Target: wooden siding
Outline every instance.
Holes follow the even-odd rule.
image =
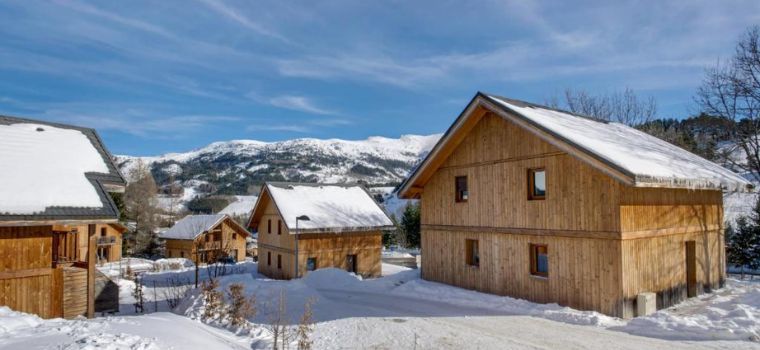
[[[318,234],[306,234],[298,236],[299,276],[307,275],[307,258],[317,258],[317,269],[331,267],[347,270],[347,255],[356,255],[357,259],[356,265],[357,269],[356,273],[364,277],[380,277],[382,272],[381,260],[382,240],[382,234],[379,230],[374,232],[359,232],[355,233],[349,232]]]
[[[86,316],[88,311],[87,295],[88,295],[88,269],[73,267],[67,267],[63,269],[63,317],[70,319],[79,316]]]
[[[506,295],[542,303],[555,302],[563,305],[586,310],[596,310],[609,314],[620,314],[621,301],[618,293],[621,288],[620,269],[620,241],[614,240],[524,235],[487,232],[470,232],[435,230],[422,230],[422,257],[421,272],[424,279],[500,295]],[[546,244],[548,249],[549,271],[547,278],[530,275],[530,244]],[[465,243],[466,239],[478,240],[479,244],[480,267],[467,266]]]
[[[613,238],[619,237],[619,212],[616,207],[621,186],[618,182],[493,114],[487,114],[463,141],[444,164],[432,177],[425,187],[422,199],[421,216],[422,224],[479,227],[497,227],[542,230],[546,229],[593,232]],[[534,168],[546,168],[547,193],[545,200],[528,200],[528,170]],[[467,202],[455,203],[454,178],[463,175],[468,177],[469,198]]]

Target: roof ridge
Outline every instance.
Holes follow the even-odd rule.
[[[553,111],[567,114],[581,118],[589,119],[589,120],[602,123],[607,124],[613,123],[613,121],[607,120],[600,118],[586,115],[579,113],[566,110],[561,108],[553,107],[548,106],[526,101],[502,96],[500,95],[479,91],[478,93],[483,95],[492,99],[495,98],[503,100],[506,102],[518,105],[518,106],[523,105],[526,107],[539,108]]]

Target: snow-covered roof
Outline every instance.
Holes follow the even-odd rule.
[[[265,187],[266,192],[274,202],[290,232],[295,234],[296,218],[305,214],[311,220],[305,221],[299,220],[299,232],[357,231],[380,230],[393,227],[393,223],[384,211],[361,185],[309,184],[267,183]]]
[[[431,159],[438,156],[443,144],[446,144],[477,107],[484,107],[530,130],[536,135],[630,185],[640,187],[658,187],[704,189],[725,189],[731,191],[744,191],[751,187],[751,183],[734,172],[674,145],[636,129],[620,123],[603,121],[535,104],[482,93],[478,93],[469,105],[417,169],[408,177],[402,186],[400,192],[407,197],[412,197],[412,186],[421,186],[416,177],[431,163]]]
[[[204,232],[210,230],[225,219],[230,217],[223,214],[215,214],[213,215],[189,215],[176,222],[174,226],[163,232],[159,233],[159,237],[165,239],[174,239],[193,240]]]
[[[60,218],[73,219],[116,218],[118,212],[105,192],[108,186],[124,186],[123,180],[113,164],[109,153],[105,149],[95,131],[91,129],[4,116],[0,116],[0,163],[8,167],[11,171],[0,171],[0,221],[29,221]]]
[[[232,202],[227,206],[220,211],[219,210],[219,214],[226,214],[231,216],[238,215],[249,215],[256,203],[257,196],[245,196],[239,195],[234,202]]]

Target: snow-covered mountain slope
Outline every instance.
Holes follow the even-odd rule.
[[[205,147],[185,153],[173,153],[151,157],[116,156],[116,162],[127,179],[139,159],[149,166],[159,186],[166,186],[172,180],[196,194],[241,194],[254,193],[264,181],[286,181],[340,183],[361,181],[370,185],[394,185],[400,183],[414,165],[429,152],[442,135],[435,134],[426,136],[405,135],[398,139],[375,137],[356,141],[336,139],[298,139],[276,142],[264,142],[252,140],[237,140],[213,143]]]

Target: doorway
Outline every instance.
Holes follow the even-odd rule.
[[[696,256],[696,241],[685,241],[686,274],[687,296],[689,298],[697,296],[697,289]]]
[[[357,269],[357,256],[352,254],[346,256],[347,267],[346,268],[348,272],[352,273],[356,273]]]

